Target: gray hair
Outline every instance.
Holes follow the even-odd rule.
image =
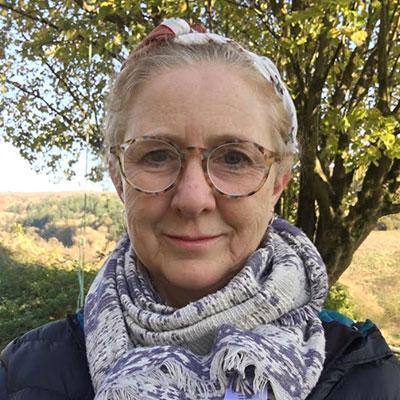
[[[116,77],[109,96],[106,113],[105,134],[105,142],[108,148],[122,143],[126,132],[126,114],[132,100],[140,87],[157,74],[182,66],[194,66],[203,63],[217,63],[226,65],[237,69],[249,83],[253,84],[257,96],[268,102],[268,116],[271,120],[272,126],[272,133],[276,135],[280,144],[278,154],[291,158],[290,153],[286,148],[291,124],[290,116],[284,106],[281,98],[276,94],[273,84],[265,79],[255,67],[253,62],[235,42],[229,43],[219,43],[211,41],[201,44],[183,44],[172,41],[165,41],[165,43],[154,46],[149,46],[138,56],[134,50],[126,61],[121,71]]]

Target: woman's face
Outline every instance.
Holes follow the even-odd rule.
[[[272,167],[268,180],[257,193],[249,197],[232,199],[216,194],[208,184],[203,173],[200,157],[193,155],[188,158],[181,176],[174,189],[158,195],[150,195],[138,192],[124,182],[119,193],[124,203],[129,236],[139,258],[147,269],[155,288],[168,304],[179,307],[221,288],[238,272],[249,255],[258,247],[272,214],[273,207],[287,182],[288,175],[276,178],[276,164]],[[205,64],[197,66],[177,68],[160,74],[145,84],[137,94],[130,109],[125,140],[146,135],[167,137],[182,147],[192,146],[211,147],[226,137],[240,138],[258,143],[270,150],[276,149],[277,145],[271,132],[267,102],[256,95],[252,85],[235,69],[216,64]],[[121,178],[114,176],[114,182]]]

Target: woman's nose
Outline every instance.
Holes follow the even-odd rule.
[[[202,168],[201,161],[196,157],[190,157],[186,162],[176,185],[173,191],[173,195],[171,203],[171,207],[187,217],[195,217],[205,212],[214,210],[216,206],[215,195],[207,181]]]

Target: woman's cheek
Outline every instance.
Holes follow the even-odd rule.
[[[144,203],[140,198],[140,194],[132,190],[125,190],[124,202],[124,206],[126,219],[126,225],[128,229],[128,233],[131,240],[133,242],[135,237],[139,234],[143,233],[144,228],[143,223],[144,223],[143,218],[146,214],[143,209],[142,204]]]
[[[125,201],[125,209],[128,231],[129,236],[132,242],[135,242],[135,238],[140,237],[145,244],[147,240],[154,240],[154,238],[157,234],[157,228],[162,221],[166,206],[165,203],[165,199],[161,198],[163,196],[151,196],[131,190],[126,192]]]

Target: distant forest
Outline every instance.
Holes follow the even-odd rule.
[[[19,202],[6,208],[6,212],[14,214],[15,218],[12,224],[11,230],[20,230],[25,231],[31,228],[42,238],[47,240],[51,238],[55,238],[66,247],[71,247],[77,244],[77,237],[82,235],[85,229],[85,235],[92,236],[97,232],[101,233],[108,241],[113,242],[117,240],[124,231],[122,204],[116,196],[111,194],[95,194],[85,195],[81,194],[58,198],[43,198],[37,202]]]

